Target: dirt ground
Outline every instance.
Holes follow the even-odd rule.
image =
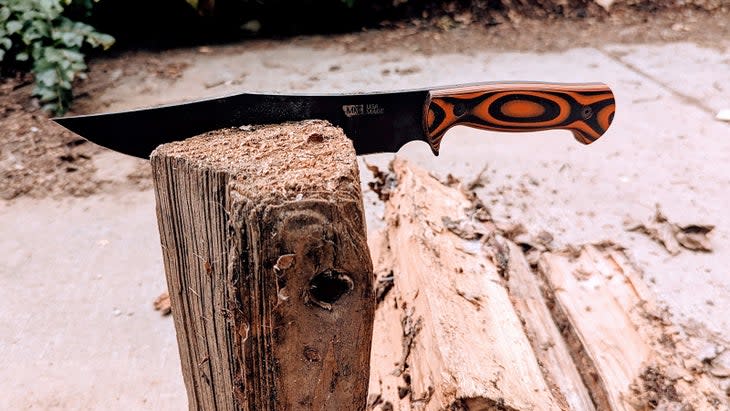
[[[521,223],[532,233],[549,232],[559,247],[608,240],[624,245],[643,270],[649,283],[696,346],[699,360],[709,363],[730,347],[730,275],[730,217],[725,210],[730,182],[730,125],[713,119],[716,112],[730,105],[730,13],[686,10],[608,18],[542,22],[526,20],[487,26],[468,22],[445,22],[442,28],[405,25],[400,28],[334,36],[314,36],[172,50],[119,52],[91,62],[88,80],[79,84],[73,114],[129,109],[242,91],[352,91],[394,89],[495,80],[604,81],[615,89],[618,105],[615,123],[604,139],[589,147],[580,147],[562,132],[532,133],[516,136],[456,128],[447,135],[439,159],[433,158],[425,145],[409,144],[399,153],[445,178],[448,173],[469,180],[486,167],[484,186],[476,191],[502,223]],[[97,147],[53,124],[30,98],[30,78],[4,79],[0,85],[0,222],[0,249],[6,257],[0,264],[0,359],[0,380],[13,382],[0,388],[0,409],[101,408],[179,409],[185,405],[172,324],[152,310],[152,301],[164,288],[148,163]],[[673,223],[714,225],[712,253],[683,250],[674,256],[644,234],[625,230],[625,220],[643,220],[653,215],[657,203]],[[380,203],[372,192],[365,190],[369,228],[379,226]],[[392,156],[383,153],[362,160],[384,166]],[[371,179],[362,166],[364,186]],[[67,375],[84,377],[69,382]]]

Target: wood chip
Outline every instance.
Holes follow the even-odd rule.
[[[730,378],[730,350],[725,350],[711,361],[710,366],[709,372],[714,376],[720,378]]]
[[[484,236],[485,233],[476,228],[475,225],[466,220],[455,220],[447,216],[442,216],[442,222],[445,228],[463,239],[468,240],[474,240],[479,239]]]
[[[377,280],[376,289],[376,304],[383,302],[394,285],[394,274],[392,270],[391,270],[388,275],[382,276]]]
[[[169,295],[167,291],[165,291],[156,298],[153,304],[156,311],[160,311],[161,315],[166,316],[171,313],[171,308],[170,299]]]

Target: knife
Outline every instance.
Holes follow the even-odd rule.
[[[158,145],[222,128],[310,119],[324,119],[340,127],[353,142],[357,154],[395,152],[408,142],[416,140],[426,141],[437,156],[442,138],[453,125],[464,125],[489,131],[523,132],[558,129],[570,130],[579,143],[590,144],[602,136],[613,120],[615,109],[614,95],[607,85],[600,83],[569,84],[530,82],[491,82],[439,88],[353,94],[272,94],[244,93],[184,103],[127,111],[57,118],[53,120],[88,140],[119,152],[146,159]]]

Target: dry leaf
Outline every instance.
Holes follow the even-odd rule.
[[[468,191],[472,191],[478,188],[483,187],[488,183],[487,177],[484,177],[489,165],[485,165],[472,181],[468,182],[464,188]]]
[[[168,292],[164,292],[156,298],[153,304],[156,311],[160,311],[161,315],[165,316],[171,314],[171,307],[170,298]]]
[[[712,246],[708,236],[714,229],[714,226],[710,225],[687,225],[689,226],[680,227],[678,232],[676,234],[676,238],[683,247],[690,250],[697,251],[712,252]]]
[[[632,221],[625,224],[625,229],[629,231],[636,231],[641,232],[663,245],[668,252],[673,255],[679,254],[682,247],[694,251],[704,251],[708,252],[712,251],[712,247],[708,235],[715,227],[711,225],[690,224],[683,227],[669,221],[661,210],[657,204],[655,213],[652,219],[643,223]]]
[[[374,181],[368,182],[370,189],[377,194],[379,199],[384,202],[388,200],[393,189],[397,184],[395,176],[392,172],[383,172],[376,165],[372,165],[366,162],[365,165],[369,171],[373,174]]]

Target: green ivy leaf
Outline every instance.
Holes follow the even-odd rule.
[[[63,6],[56,0],[39,0],[38,3],[39,12],[41,12],[52,19],[56,18],[61,14],[63,10]]]
[[[58,83],[60,79],[56,70],[51,68],[35,73],[35,79],[37,83],[42,86],[52,87],[54,85]]]
[[[39,87],[34,90],[34,95],[42,102],[46,102],[56,100],[57,96],[56,92],[52,89],[44,87]]]
[[[7,33],[11,35],[17,33],[22,29],[23,25],[22,23],[16,20],[12,20],[7,22],[5,26],[5,31],[6,29]]]
[[[9,7],[4,7],[0,8],[0,23],[2,23],[8,20],[10,16],[11,12]]]
[[[88,17],[96,0],[0,0],[0,61],[9,58],[19,62],[30,61],[35,79],[33,94],[43,105],[44,109],[60,114],[65,111],[72,98],[72,86],[75,79],[84,78],[87,67],[83,53],[84,47],[99,47],[108,48],[115,42],[112,36],[98,32],[90,25],[70,19],[65,13],[65,8],[71,6],[75,12],[80,12]]]
[[[58,35],[60,42],[64,45],[68,47],[79,47],[83,44],[84,38],[83,36],[75,32],[63,32]]]
[[[92,32],[87,37],[87,43],[93,47],[103,46],[102,47],[105,51],[115,43],[115,39],[111,36],[107,34]]]
[[[62,60],[67,60],[72,62],[76,62],[83,61],[85,56],[81,53],[75,50],[69,49],[57,49],[57,50],[60,54]]]
[[[42,57],[39,59],[42,63],[44,61],[48,63],[52,63],[56,64],[63,59],[61,52],[57,48],[47,47],[43,49]]]
[[[35,20],[31,23],[31,27],[39,34],[44,37],[48,37],[51,36],[51,32],[52,26],[49,25],[45,22],[41,20]]]
[[[21,16],[21,20],[26,21],[35,21],[46,22],[54,20],[57,16],[46,14],[34,9],[30,9],[30,10],[23,12]]]

